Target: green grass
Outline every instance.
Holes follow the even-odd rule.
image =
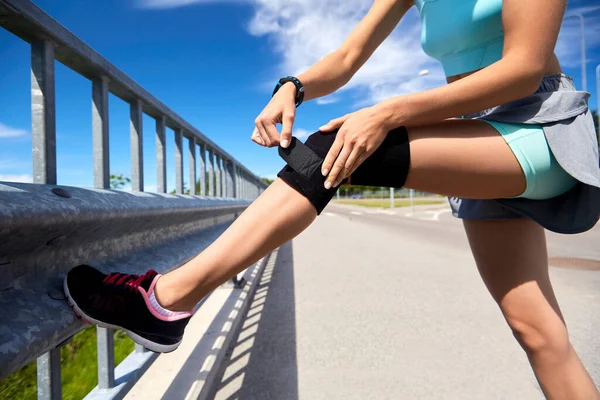
[[[359,206],[379,208],[390,208],[390,198],[386,199],[347,199],[337,200],[336,203],[341,204],[355,205]],[[413,205],[419,205],[442,204],[446,201],[442,198],[433,198],[431,199],[417,199],[413,200]],[[410,200],[406,199],[395,199],[395,207],[405,207],[410,206]]]
[[[75,335],[71,341],[61,348],[62,388],[64,400],[80,400],[97,385],[97,359],[96,326],[91,326]],[[37,399],[37,388],[36,363],[32,362],[0,382],[0,400],[33,400]],[[134,342],[122,331],[116,331],[114,335],[115,340],[115,365],[119,364],[134,348]]]

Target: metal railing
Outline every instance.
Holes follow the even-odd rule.
[[[216,144],[153,96],[29,0],[0,0],[0,26],[31,44],[31,84],[33,183],[0,183],[0,315],[2,322],[0,333],[0,379],[37,358],[38,399],[61,399],[60,346],[85,326],[75,318],[63,300],[61,278],[75,264],[90,263],[104,270],[116,269],[131,273],[141,273],[139,265],[150,265],[163,272],[180,265],[214,240],[220,225],[234,219],[267,185]],[[91,81],[94,189],[57,186],[56,124],[54,66],[56,60]],[[155,356],[139,347],[115,369],[112,330],[98,328],[98,386],[88,398],[122,398]],[[108,98],[110,92],[130,104],[131,192],[110,191],[109,119]],[[145,113],[156,120],[157,193],[144,193],[142,137],[142,120]],[[175,132],[176,195],[165,194],[167,189],[165,129],[169,127]],[[190,196],[184,196],[184,137],[187,141]]]

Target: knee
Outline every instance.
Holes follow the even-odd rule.
[[[306,143],[302,143],[293,137],[288,149],[279,148],[279,154],[288,163],[278,175],[280,178],[308,199],[316,209],[318,215],[332,198],[337,188],[324,189],[325,178],[320,170],[323,161],[333,144],[337,135],[337,131],[326,133],[319,131],[307,137]],[[376,151],[360,165],[352,175],[352,185],[359,185],[394,187],[401,188],[406,180],[410,163],[410,156],[408,134],[403,126],[390,132]]]
[[[549,360],[559,362],[568,356],[571,347],[566,327],[558,317],[550,319],[553,321],[540,321],[539,317],[509,314],[505,313],[506,320],[515,338],[526,353],[531,357],[542,357]]]

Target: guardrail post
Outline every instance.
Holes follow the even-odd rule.
[[[236,195],[237,193],[236,198],[243,198],[242,187],[242,183],[241,185],[242,180],[241,173],[241,168],[238,166],[237,165],[236,172]]]
[[[98,385],[100,389],[108,389],[114,387],[115,383],[115,375],[114,370],[115,366],[114,355],[114,330],[100,327],[97,327],[97,344],[98,378]]]
[[[103,76],[92,80],[92,117],[93,139],[94,180],[94,188],[110,189],[109,139],[109,114],[108,97],[109,99],[108,87],[109,81],[107,77]]]
[[[38,400],[60,400],[62,397],[61,374],[61,365],[60,348],[54,348],[37,359],[37,378]]]
[[[183,165],[182,142],[182,129],[178,127],[175,131],[175,159],[176,169],[175,167],[176,173],[176,194],[183,194]]]
[[[166,131],[165,133],[166,117],[162,116],[156,119],[156,150],[157,182],[157,193],[166,193],[167,189],[166,176]]]
[[[200,196],[205,196],[206,194],[206,146],[202,143],[199,144],[200,154],[200,159],[199,157],[200,165],[200,180],[199,178],[200,186]]]
[[[228,182],[229,194],[231,198],[237,198],[236,185],[235,165],[233,161],[229,161],[227,166],[228,176]]]
[[[196,180],[197,182],[196,171],[196,145],[195,140],[192,135],[188,140],[188,144],[189,152],[188,156],[189,160],[189,169],[190,191],[190,195],[196,195],[197,193]]]
[[[135,343],[134,347],[134,351],[137,353],[143,353],[149,351],[143,346],[137,343]]]
[[[248,190],[246,178],[246,172],[244,171],[242,171],[242,197],[245,201],[248,197]]]
[[[214,169],[214,154],[213,150],[209,148],[208,151],[208,177],[209,181],[208,188],[208,195],[214,197],[215,195],[215,190]]]
[[[245,197],[246,199],[250,199],[250,187],[249,178],[247,174],[245,174]]]
[[[142,125],[143,117],[142,104],[141,100],[137,99],[130,104],[130,129],[131,163],[132,172],[131,181],[132,191],[144,191],[143,168],[143,149],[142,144],[143,134]]]
[[[42,184],[57,184],[56,159],[56,135],[55,92],[54,45],[49,41],[34,40],[31,44],[31,94],[32,128],[33,176],[33,183]]]
[[[240,192],[240,196],[238,196],[242,199],[245,199],[245,189],[244,185],[245,175],[244,171],[240,167],[239,171],[238,176],[239,174]]]
[[[94,168],[94,187],[99,188],[106,189],[110,188],[109,155],[109,135],[108,82],[106,77],[92,80],[92,104],[93,142]],[[98,382],[100,388],[107,389],[114,386],[114,349],[113,330],[105,328],[97,327],[97,340]]]
[[[218,154],[215,156],[216,160],[215,178],[216,184],[216,196],[219,197],[223,197],[221,184],[222,180],[221,175],[222,177],[221,162],[221,158]]]
[[[228,192],[227,183],[226,160],[224,157],[221,157],[220,163],[221,175],[221,184],[223,195],[226,198],[230,196]]]

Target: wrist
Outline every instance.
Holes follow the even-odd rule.
[[[403,103],[402,96],[385,100],[373,106],[375,109],[385,128],[391,130],[404,125],[406,121],[405,108],[401,103]]]
[[[279,90],[279,92],[283,92],[282,91],[287,94],[289,93],[290,94],[295,97],[296,95],[297,90],[295,86],[292,82],[285,82]]]
[[[294,94],[294,98],[295,106],[298,107],[301,105],[304,99],[304,86],[298,78],[291,76],[280,78],[276,85],[272,96],[274,96],[287,85],[288,89],[290,85],[286,84],[291,83],[295,89]]]

